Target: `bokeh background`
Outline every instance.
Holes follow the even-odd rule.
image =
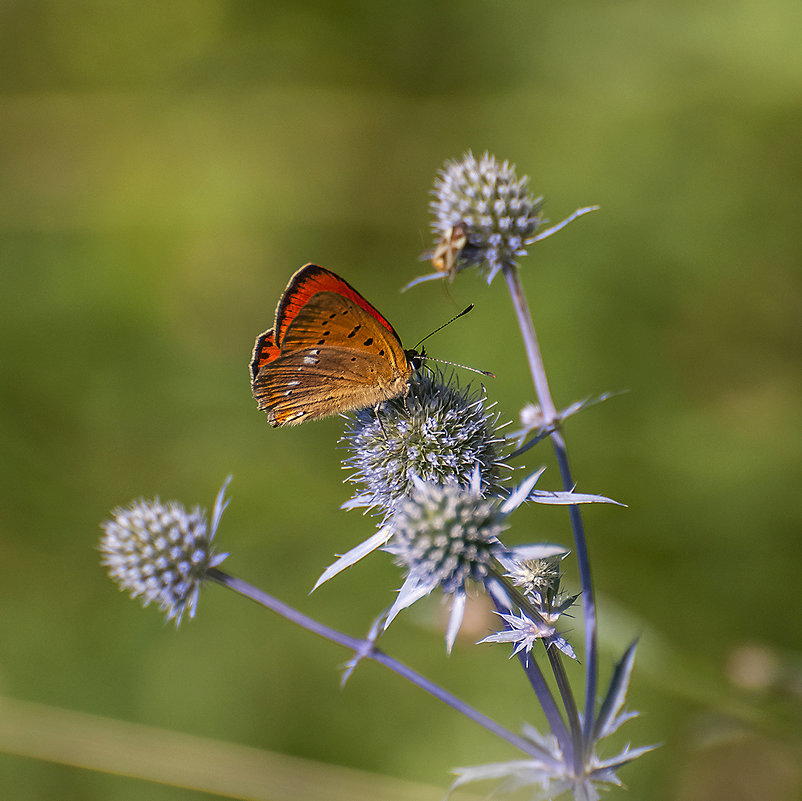
[[[398,292],[428,266],[417,259],[430,246],[428,192],[443,160],[488,150],[530,176],[552,222],[592,202],[602,207],[536,248],[521,266],[555,397],[561,405],[605,391],[627,392],[570,420],[566,434],[579,489],[617,497],[629,508],[593,507],[584,512],[600,609],[603,682],[628,641],[641,639],[628,705],[643,712],[612,745],[662,743],[662,747],[621,772],[631,798],[665,801],[801,798],[802,662],[800,611],[800,347],[802,8],[797,0],[700,0],[544,3],[531,0],[346,2],[0,1],[0,427],[2,460],[0,523],[0,782],[6,799],[201,799],[193,771],[158,782],[161,763],[220,765],[218,792],[256,798],[332,798],[337,766],[366,772],[365,798],[394,797],[378,777],[420,783],[406,798],[442,798],[453,766],[517,758],[508,746],[374,664],[364,664],[342,691],[338,671],[348,655],[214,585],[204,588],[197,618],[177,630],[117,591],[98,564],[99,524],[113,507],[144,495],[208,506],[230,472],[232,501],[218,536],[228,569],[332,625],[359,635],[391,600],[401,578],[387,555],[376,554],[309,597],[308,590],[332,557],[372,534],[376,520],[337,509],[352,491],[342,481],[339,419],[272,431],[250,396],[247,367],[254,337],[271,324],[276,301],[292,271],[311,260],[343,274],[390,318],[409,346],[469,302],[477,309],[426,344],[431,354],[497,372],[487,391],[506,421],[534,397],[503,281],[488,287],[474,274]],[[451,658],[444,654],[440,602],[434,598],[395,621],[384,648],[513,729],[543,722],[520,670],[501,647],[473,646],[492,624],[480,602]],[[509,541],[571,541],[565,511],[536,507],[517,514]],[[305,763],[286,763],[281,784],[259,776],[275,753],[324,763],[319,776]],[[550,466],[540,486],[558,486],[551,455],[545,444],[518,463]],[[227,748],[259,749],[249,767],[231,768]],[[252,768],[257,793],[234,790]],[[103,768],[105,749],[120,751],[116,769]],[[171,734],[199,737],[182,753]]]

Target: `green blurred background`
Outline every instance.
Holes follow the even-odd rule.
[[[802,163],[802,7],[797,0],[593,1],[221,2],[72,2],[0,2],[0,279],[2,491],[0,510],[0,687],[1,703],[0,783],[8,799],[200,799],[207,794],[93,771],[94,726],[113,744],[115,719],[432,785],[415,798],[441,798],[453,766],[519,757],[508,746],[374,664],[364,664],[341,692],[338,669],[348,655],[213,585],[204,589],[197,618],[176,630],[117,591],[98,564],[99,523],[115,505],[154,495],[209,507],[226,474],[234,475],[218,545],[231,553],[226,568],[330,624],[359,635],[391,600],[401,578],[387,555],[374,555],[310,597],[307,592],[331,558],[370,535],[376,521],[337,509],[351,492],[342,482],[339,419],[272,431],[251,398],[246,368],[255,336],[271,324],[276,301],[290,274],[308,260],[323,264],[351,281],[390,318],[409,346],[471,301],[477,310],[427,343],[431,354],[497,372],[488,389],[506,421],[533,397],[521,343],[501,279],[488,289],[475,274],[398,293],[400,286],[428,269],[417,257],[430,246],[428,195],[438,167],[469,149],[515,162],[555,222],[582,205],[602,207],[536,248],[521,268],[556,399],[560,405],[604,391],[629,391],[570,420],[567,437],[579,489],[614,496],[629,508],[593,507],[584,512],[601,615],[602,681],[629,640],[642,637],[628,705],[643,712],[613,742],[664,745],[621,772],[634,800],[800,798],[802,663],[800,612],[800,226]],[[492,623],[479,602],[451,658],[445,658],[438,599],[397,619],[384,648],[513,729],[543,722],[523,676],[502,648],[472,645]],[[564,511],[536,507],[519,512],[508,541],[571,540]],[[65,710],[96,715],[43,726],[56,739],[51,759],[36,759],[34,710],[57,717]],[[286,796],[262,782],[265,798],[329,798],[325,783],[305,786],[301,769]],[[526,467],[550,466],[540,486],[558,487],[557,472],[546,444],[526,455]],[[124,749],[134,775],[150,775],[150,760],[143,744]],[[71,755],[67,743],[84,743],[90,757]]]

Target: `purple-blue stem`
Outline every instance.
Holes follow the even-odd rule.
[[[535,389],[546,426],[552,426],[554,430],[550,434],[565,490],[570,492],[574,487],[565,442],[559,427],[559,418],[551,396],[530,310],[523,289],[517,269],[514,265],[505,265],[503,270],[520,328]],[[581,584],[585,629],[585,653],[586,657],[585,680],[585,711],[583,732],[585,748],[589,749],[593,735],[598,675],[596,611],[587,546],[581,514],[577,505],[568,506],[573,533]]]
[[[555,701],[552,693],[538,664],[534,658],[530,659],[528,652],[522,651],[517,655],[528,678],[547,720],[552,733],[557,739],[564,754],[569,755],[576,751],[575,745]],[[509,613],[513,607],[509,604],[503,605],[497,594],[493,592],[488,592],[499,614]],[[501,576],[492,576],[489,580],[494,580],[506,595],[507,587]]]
[[[408,667],[381,651],[369,640],[352,637],[329,627],[303,614],[295,609],[242,580],[213,568],[207,571],[207,578],[227,587],[309,631],[353,651],[360,658],[371,659],[385,666],[432,695],[525,753],[541,761],[553,761],[553,757],[534,743],[511,732]]]

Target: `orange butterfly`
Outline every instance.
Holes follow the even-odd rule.
[[[346,281],[332,272],[314,264],[307,264],[293,275],[277,306],[274,326],[256,339],[250,366],[252,391],[260,409],[266,412],[271,426],[295,425],[304,421],[372,406],[406,394],[413,371],[420,365],[422,356],[417,350],[404,350],[398,335],[388,321]]]

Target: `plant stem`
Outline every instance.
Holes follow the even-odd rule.
[[[536,393],[544,418],[544,425],[553,429],[550,435],[559,467],[564,489],[569,492],[575,487],[569,464],[565,441],[559,426],[559,416],[551,396],[545,370],[530,311],[517,268],[508,264],[503,269],[523,339]],[[569,514],[573,532],[581,585],[584,616],[586,665],[585,670],[585,708],[583,737],[587,749],[590,745],[593,733],[598,675],[597,634],[596,610],[587,545],[581,514],[578,505],[569,505]]]
[[[538,676],[533,676],[525,661],[521,660],[546,715],[553,733],[561,743],[565,754],[571,754],[577,767],[581,764],[583,749],[583,734],[575,699],[558,649],[550,647],[544,639],[542,643],[551,667],[569,723],[570,741],[566,740],[568,731],[562,718],[557,710],[553,697],[547,687],[544,695],[539,683],[534,683]],[[543,617],[538,609],[503,575],[492,569],[491,574],[503,589],[507,603],[511,602],[533,620],[538,621],[545,626],[550,625]],[[535,659],[528,664],[536,666],[541,682],[546,685]],[[496,594],[491,594],[497,609],[501,612],[499,599]],[[510,611],[509,605],[506,611]]]
[[[498,736],[504,739],[523,752],[540,760],[553,763],[555,758],[532,742],[511,732],[408,667],[376,648],[373,641],[352,637],[329,627],[305,615],[292,607],[238,578],[229,575],[213,567],[207,573],[208,578],[242,595],[311,632],[351,650],[360,658],[368,658],[385,666]]]
[[[536,660],[528,658],[528,654],[521,652],[518,656],[547,720],[551,731],[560,743],[563,752],[567,754],[576,752],[574,738],[569,732],[557,706],[551,691]],[[503,576],[492,569],[488,581],[494,581],[495,585],[486,584],[488,592],[499,614],[510,613],[512,609],[509,583]],[[539,613],[524,600],[527,610],[532,612],[533,619],[541,619]],[[513,589],[513,596],[520,597],[518,593]],[[499,587],[499,592],[494,591],[493,586]],[[558,682],[559,690],[563,689]],[[563,696],[564,705],[568,708]]]

